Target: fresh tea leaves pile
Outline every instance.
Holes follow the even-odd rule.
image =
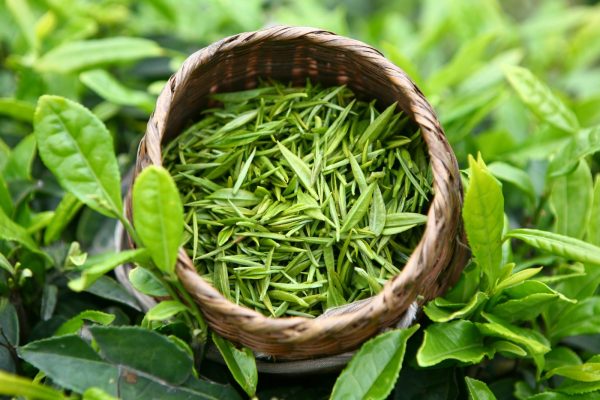
[[[201,275],[232,301],[276,317],[287,315],[315,317],[328,308],[369,297],[378,292],[387,279],[399,273],[421,236],[431,189],[432,176],[421,134],[404,114],[396,113],[395,103],[380,113],[375,102],[360,101],[345,86],[325,88],[310,84],[300,88],[271,83],[252,90],[214,95],[219,107],[206,110],[200,120],[166,147],[163,154],[165,167],[170,171],[183,198],[187,233],[184,245]]]

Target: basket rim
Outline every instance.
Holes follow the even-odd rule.
[[[172,103],[177,95],[177,88],[186,85],[191,72],[202,66],[220,52],[227,51],[238,46],[251,46],[266,40],[281,41],[301,39],[313,44],[346,51],[377,65],[406,102],[404,110],[419,128],[425,141],[433,174],[433,193],[427,213],[428,219],[421,239],[399,274],[389,279],[379,293],[371,297],[368,306],[358,310],[336,315],[323,315],[313,319],[297,316],[274,318],[268,317],[256,311],[228,300],[197,273],[190,258],[182,247],[179,251],[176,271],[183,284],[201,304],[217,303],[228,313],[235,314],[239,329],[248,334],[260,335],[269,332],[281,331],[280,343],[289,345],[304,344],[323,335],[332,335],[324,326],[334,329],[365,329],[371,332],[370,336],[389,321],[388,311],[397,313],[395,307],[399,304],[407,306],[422,294],[417,280],[423,277],[422,265],[425,259],[434,264],[436,259],[427,253],[437,240],[450,242],[464,237],[460,214],[462,206],[462,187],[456,159],[433,110],[421,92],[404,71],[385,58],[382,53],[365,43],[316,28],[278,25],[252,32],[247,32],[225,38],[190,55],[169,81],[158,98],[155,111],[150,117],[146,133],[140,142],[134,180],[141,170],[149,165],[162,165],[162,140],[166,133]],[[449,272],[449,280],[455,280],[466,263],[466,254],[458,254],[461,250],[455,250],[450,259],[458,259],[451,267],[443,266],[435,277],[434,282],[449,268],[455,270]],[[127,203],[128,216],[131,220],[131,197],[129,193]],[[448,214],[442,210],[449,203],[453,213]],[[440,237],[440,233],[455,234],[454,238]],[[214,330],[220,330],[209,323]],[[237,340],[246,345],[243,340]]]

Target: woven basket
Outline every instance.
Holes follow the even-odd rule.
[[[361,42],[312,28],[277,26],[255,32],[243,33],[219,41],[191,55],[171,78],[157,100],[156,108],[148,123],[147,130],[139,145],[134,178],[148,165],[161,165],[161,147],[182,132],[186,126],[197,119],[210,102],[209,95],[218,92],[238,91],[255,87],[261,77],[303,86],[308,78],[325,86],[345,84],[361,97],[376,100],[383,107],[395,102],[419,127],[427,145],[432,169],[434,194],[428,213],[428,220],[423,237],[400,274],[389,280],[380,293],[355,307],[350,306],[341,313],[328,313],[315,319],[298,317],[270,318],[250,309],[232,303],[198,275],[192,262],[184,250],[180,248],[176,271],[185,288],[197,302],[210,327],[225,338],[280,360],[299,360],[338,354],[352,350],[382,329],[396,324],[415,299],[420,304],[441,294],[456,281],[468,257],[461,220],[462,190],[457,162],[433,110],[419,90],[404,72],[385,58],[380,52]],[[127,214],[131,218],[131,200],[127,196]]]

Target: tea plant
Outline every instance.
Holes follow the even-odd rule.
[[[600,9],[591,2],[436,1],[366,2],[351,0],[323,2],[203,1],[98,1],[7,0],[0,3],[0,345],[0,393],[44,399],[125,397],[238,398],[244,393],[262,398],[301,398],[492,399],[586,399],[600,396],[600,295],[600,187],[598,176],[600,81]],[[123,215],[121,180],[134,162],[135,151],[156,98],[166,79],[192,51],[230,34],[259,28],[272,22],[317,26],[372,43],[413,78],[435,109],[464,172],[465,200],[463,217],[473,257],[457,284],[442,297],[425,304],[419,326],[386,332],[365,343],[343,372],[320,377],[310,387],[301,381],[265,379],[257,372],[252,353],[213,337],[231,373],[204,357],[204,341],[211,339],[194,305],[172,276],[178,236],[187,229],[179,206],[170,207],[170,215],[154,211],[164,202],[178,203],[176,190],[158,191],[154,183],[175,189],[166,171],[150,167],[133,188],[133,225]],[[167,299],[148,312],[112,277],[113,267],[128,261],[141,265],[130,274],[134,286],[143,292]],[[122,252],[114,251],[113,234],[118,219],[138,248]]]

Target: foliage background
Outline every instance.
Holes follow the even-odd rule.
[[[571,161],[584,160],[590,176],[572,175],[557,184],[547,173],[549,161],[584,131],[587,139],[600,122],[600,8],[591,3],[562,0],[552,1],[481,0],[369,1],[182,0],[175,2],[164,0],[133,1],[123,0],[7,0],[0,3],[0,171],[12,202],[10,218],[26,230],[51,258],[43,261],[4,242],[0,250],[17,270],[13,275],[2,271],[2,295],[11,299],[19,316],[21,344],[51,335],[60,325],[84,310],[100,310],[117,316],[113,324],[138,324],[143,316],[127,305],[90,293],[74,293],[65,286],[77,251],[69,246],[75,241],[91,255],[111,250],[115,222],[87,208],[79,209],[58,237],[45,238],[48,226],[64,192],[36,155],[31,122],[37,99],[44,94],[57,94],[83,103],[105,122],[113,136],[123,174],[131,165],[155,98],[167,78],[191,52],[228,35],[278,23],[315,26],[362,40],[376,47],[411,76],[435,108],[462,168],[467,168],[467,155],[480,153],[503,184],[506,214],[511,227],[534,227],[592,241],[586,229],[600,214],[593,192],[592,178],[598,171],[598,140],[583,142],[584,151],[569,153]],[[448,362],[429,370],[416,367],[415,352],[421,339],[417,337],[409,343],[405,364],[392,398],[461,398],[466,395],[463,376],[472,376],[487,382],[498,398],[523,398],[560,385],[560,379],[536,384],[532,365],[501,356],[469,366]],[[124,57],[90,63],[90,46],[83,45],[73,58],[48,61],[53,50],[70,42],[123,36],[149,38],[161,47],[140,57]],[[309,389],[301,381],[266,376],[259,379],[259,397],[314,398],[328,395],[336,376],[323,376]],[[520,246],[510,256],[522,267],[544,265],[546,275],[588,272],[583,265]],[[580,334],[562,339],[563,345],[583,360],[600,352],[600,320],[592,311],[587,317],[591,327]],[[506,66],[523,65],[549,86],[553,95],[531,89],[525,96],[512,88],[505,75]],[[0,368],[32,377],[36,371],[30,366],[12,359],[6,351],[0,354]],[[575,124],[562,128],[549,117],[559,114],[549,96],[558,98],[575,118]],[[224,367],[209,363],[199,373],[220,382],[230,380]],[[596,283],[584,301],[597,305]],[[90,71],[100,67],[110,75],[104,81]],[[525,325],[543,330],[534,320]],[[528,392],[516,383],[529,382]],[[80,58],[81,66],[68,66]]]

